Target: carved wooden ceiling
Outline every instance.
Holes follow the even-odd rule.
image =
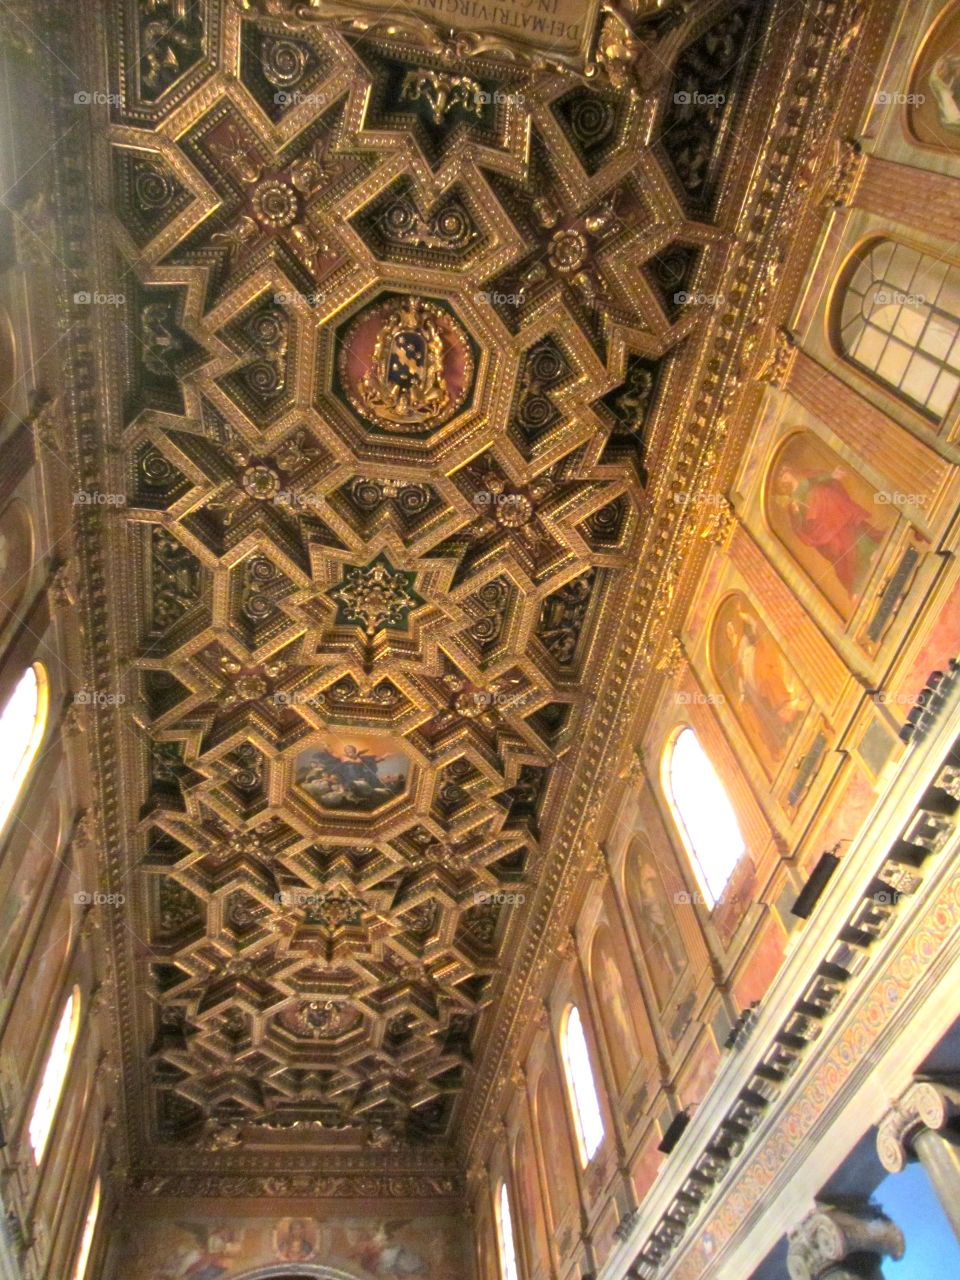
[[[537,886],[560,853],[552,838],[571,787],[571,757],[603,681],[648,515],[648,473],[672,447],[673,401],[687,389],[720,275],[732,257],[731,235],[715,222],[765,6],[732,0],[656,11],[646,61],[609,59],[592,78],[481,42],[324,18],[308,6],[216,0],[116,0],[108,63],[115,102],[94,147],[115,280],[127,306],[99,311],[124,403],[106,466],[127,501],[100,516],[124,682],[134,710],[120,728],[132,924],[122,961],[138,997],[125,1027],[129,1107],[142,1142],[219,1148],[285,1142],[446,1147],[526,930]]]

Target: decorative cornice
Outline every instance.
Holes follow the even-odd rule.
[[[462,1191],[461,1179],[454,1176],[402,1173],[392,1174],[360,1173],[328,1174],[227,1174],[220,1172],[205,1174],[163,1174],[134,1172],[129,1179],[130,1190],[135,1194],[163,1197],[326,1198],[376,1199],[381,1200],[442,1197],[460,1198]]]

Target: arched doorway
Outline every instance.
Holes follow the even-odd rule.
[[[360,1280],[356,1276],[338,1269],[310,1264],[298,1263],[293,1269],[289,1264],[281,1263],[238,1274],[230,1280]]]

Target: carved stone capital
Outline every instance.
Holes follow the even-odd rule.
[[[55,605],[61,608],[72,607],[76,606],[76,592],[74,582],[74,566],[71,561],[65,561],[58,565],[50,581],[50,595]]]
[[[960,1113],[960,1090],[934,1081],[917,1081],[909,1087],[880,1123],[877,1136],[877,1152],[882,1165],[888,1172],[900,1172],[912,1157],[912,1140],[924,1129],[941,1131]]]
[[[849,1255],[870,1254],[898,1259],[903,1256],[905,1245],[902,1231],[892,1221],[881,1214],[865,1210],[861,1213],[818,1205],[788,1237],[787,1269],[791,1280],[819,1280],[829,1272],[832,1280],[846,1275],[842,1265]]]
[[[555,949],[555,954],[564,959],[568,959],[574,956],[577,950],[575,934],[571,931],[561,937]]]

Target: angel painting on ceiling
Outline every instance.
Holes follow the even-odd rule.
[[[208,1227],[204,1224],[189,1222],[178,1223],[181,1230],[190,1240],[179,1245],[168,1263],[159,1273],[159,1280],[220,1280],[232,1267],[231,1259],[235,1258],[242,1252],[241,1235],[239,1231],[217,1226]]]
[[[381,1222],[374,1232],[355,1241],[354,1256],[365,1272],[372,1276],[414,1280],[427,1275],[427,1262],[418,1251],[398,1238],[409,1220]]]
[[[297,761],[297,780],[302,790],[326,809],[340,809],[366,812],[376,808],[400,793],[405,788],[408,769],[406,756],[394,749],[392,741],[379,739],[343,741],[331,738],[301,753]]]

